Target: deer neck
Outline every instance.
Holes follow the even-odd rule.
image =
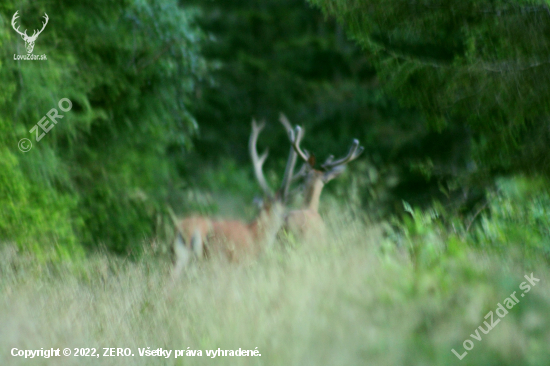
[[[256,242],[260,242],[266,245],[270,245],[275,238],[277,233],[283,224],[283,220],[284,206],[279,202],[274,202],[269,209],[262,209],[257,219],[252,222],[251,226],[254,236]]]
[[[303,208],[318,212],[320,197],[324,184],[321,177],[314,176],[312,180],[308,185],[305,194]]]

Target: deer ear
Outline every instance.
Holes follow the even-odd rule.
[[[314,167],[316,163],[316,158],[314,154],[312,153],[308,159],[308,164],[312,167]]]

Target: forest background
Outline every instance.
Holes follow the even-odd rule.
[[[86,264],[98,252],[115,261],[125,257],[137,262],[152,254],[166,255],[173,232],[168,206],[181,216],[194,212],[247,219],[254,215],[253,200],[259,193],[246,149],[252,118],[268,122],[259,144],[271,150],[265,169],[272,184],[281,179],[289,146],[287,136],[277,121],[281,112],[306,130],[304,146],[323,161],[329,154],[344,155],[353,138],[359,139],[366,152],[343,175],[326,186],[320,212],[327,217],[343,210],[351,221],[355,220],[382,233],[374,242],[383,257],[396,250],[407,254],[411,288],[402,291],[405,299],[421,286],[423,273],[448,294],[470,282],[490,284],[499,295],[509,292],[512,280],[496,275],[472,275],[479,270],[468,257],[496,256],[491,268],[546,269],[550,258],[550,196],[548,192],[550,124],[550,12],[547,0],[386,1],[368,0],[218,0],[26,1],[4,0],[0,8],[0,246],[32,258],[32,265],[47,271],[71,262],[77,273],[89,273]],[[45,12],[50,20],[36,42],[34,54],[47,54],[47,61],[14,61],[14,54],[26,54],[23,40],[10,25],[17,10],[20,29],[40,29]],[[547,317],[526,337],[523,364],[542,364],[548,355],[541,345],[549,339]],[[72,107],[39,142],[30,131],[63,97],[72,101]],[[8,259],[0,271],[17,279],[0,284],[3,290],[17,285],[23,271]],[[481,363],[510,361],[505,342]],[[542,293],[523,314],[539,311],[550,303],[549,296]],[[419,334],[428,334],[437,320],[423,320]],[[28,138],[34,146],[26,153],[17,148],[21,138]],[[360,241],[370,235],[363,231],[356,239],[358,249],[375,244]],[[461,276],[449,268],[456,261],[463,264]],[[441,356],[414,351],[419,360]],[[496,293],[483,307],[489,310]]]
[[[18,9],[23,28],[39,28],[45,4],[9,1],[2,4],[2,90],[0,124],[2,132],[0,237],[37,251],[53,245],[69,256],[82,245],[92,249],[101,243],[118,253],[139,252],[140,240],[159,235],[158,219],[165,216],[168,203],[180,214],[199,211],[244,216],[251,214],[234,208],[249,206],[257,192],[246,150],[251,118],[268,120],[269,141],[260,141],[272,150],[268,165],[273,181],[281,176],[288,142],[276,119],[281,112],[307,129],[306,145],[319,157],[345,153],[351,139],[357,137],[366,148],[363,159],[350,167],[350,173],[328,186],[326,190],[344,202],[351,197],[377,221],[403,212],[403,200],[415,207],[427,208],[437,201],[452,215],[461,215],[465,221],[485,204],[486,191],[497,189],[499,178],[524,176],[528,186],[539,187],[548,172],[548,86],[546,69],[550,55],[545,27],[549,26],[545,4],[524,6],[510,1],[496,4],[475,1],[431,7],[396,4],[386,5],[294,0],[178,3],[174,1],[119,1],[115,7],[107,1],[50,3],[50,21],[35,50],[48,55],[48,62],[12,61],[13,53],[25,53],[22,40],[9,25],[12,16]],[[61,122],[26,154],[14,148],[20,138],[32,138],[29,130],[64,97],[74,104]],[[324,14],[311,4],[323,7]]]

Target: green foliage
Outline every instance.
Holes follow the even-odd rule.
[[[17,157],[4,147],[0,152],[0,200],[0,237],[4,240],[14,241],[24,248],[31,248],[40,260],[53,260],[82,255],[82,250],[77,244],[74,230],[82,226],[78,218],[72,219],[71,214],[76,208],[75,198],[67,194],[59,193],[49,187],[45,187],[28,180],[23,173],[17,161]],[[51,245],[44,247],[39,244],[49,243]]]
[[[431,126],[437,129],[462,127],[468,131],[478,169],[471,174],[490,176],[496,171],[509,171],[549,172],[548,156],[549,78],[547,68],[550,55],[550,42],[546,36],[550,30],[550,22],[546,1],[487,1],[483,0],[453,1],[430,0],[426,2],[329,0],[309,0],[328,14],[336,16],[349,33],[365,50],[374,64],[385,90],[405,104],[420,109]]]
[[[415,264],[420,267],[430,267],[437,264],[446,257],[446,245],[448,241],[455,239],[441,220],[439,211],[433,208],[423,211],[419,209],[413,209],[408,202],[403,201],[404,209],[406,213],[403,217],[402,222],[394,220],[394,223],[399,229],[397,233],[390,230],[390,238],[398,243],[399,247],[406,248]]]
[[[215,83],[203,85],[197,103],[194,107],[198,120],[202,121],[200,138],[197,142],[198,152],[204,157],[216,160],[221,156],[230,155],[239,162],[249,164],[246,142],[250,131],[250,118],[266,119],[269,124],[263,134],[270,136],[271,156],[285,157],[289,147],[285,133],[277,121],[280,112],[284,112],[293,123],[299,123],[307,127],[306,138],[315,153],[323,156],[345,150],[351,139],[349,126],[356,126],[353,136],[365,141],[369,114],[378,103],[377,99],[384,99],[375,87],[368,85],[374,75],[367,60],[359,54],[359,50],[346,40],[340,28],[333,22],[325,22],[317,11],[311,9],[301,0],[274,0],[262,1],[228,1],[196,2],[203,6],[202,26],[214,38],[205,48],[206,57],[219,62],[219,69],[214,73]]]
[[[225,192],[229,194],[241,194],[245,196],[245,198],[252,198],[253,194],[258,192],[257,183],[251,178],[249,172],[246,170],[253,170],[249,165],[249,169],[244,170],[237,166],[234,160],[229,158],[223,158],[218,167],[217,166],[206,169],[201,177],[201,181],[196,182],[202,187],[212,192],[219,193]]]
[[[512,256],[528,268],[540,260],[550,261],[550,216],[548,209],[550,202],[550,195],[548,191],[548,181],[541,178],[537,179],[522,177],[497,179],[496,188],[488,192],[487,201],[466,217],[458,216],[447,210],[441,204],[435,203],[432,208],[424,210],[413,208],[407,202],[403,202],[405,214],[402,220],[392,220],[397,230],[388,229],[389,237],[401,247],[406,248],[417,265],[431,265],[449,257],[463,258],[466,249],[473,247],[505,257]]]
[[[488,202],[489,210],[481,215],[480,224],[476,229],[475,233],[477,245],[482,248],[493,248],[505,255],[510,252],[518,251],[527,263],[543,258],[550,262],[550,194],[548,190],[549,185],[547,179],[530,179],[523,177],[519,177],[512,179],[498,179],[497,184],[497,190],[488,194]]]
[[[169,182],[179,179],[176,174],[177,162],[190,146],[189,137],[196,128],[196,123],[189,110],[190,99],[195,83],[206,75],[207,65],[200,55],[200,45],[204,37],[194,22],[196,9],[182,8],[174,0],[126,0],[115,3],[104,1],[29,3],[16,8],[14,3],[4,3],[0,9],[2,22],[8,25],[14,12],[19,9],[21,29],[33,27],[45,11],[51,19],[35,45],[35,54],[47,53],[48,61],[14,61],[8,56],[25,52],[21,38],[13,31],[1,34],[3,61],[0,70],[3,86],[0,107],[0,124],[9,134],[2,143],[1,160],[8,170],[6,174],[11,183],[0,185],[0,197],[7,197],[12,207],[21,206],[20,210],[33,212],[24,215],[13,209],[2,212],[5,218],[0,235],[8,240],[16,240],[25,246],[53,244],[47,237],[35,233],[55,233],[60,245],[68,245],[77,239],[90,245],[102,242],[115,251],[139,250],[139,240],[153,232],[155,213],[162,208],[168,194]],[[62,98],[69,98],[74,106],[39,143],[28,131]],[[17,141],[24,137],[31,139],[35,147],[24,155],[16,149]],[[37,231],[22,230],[33,226]]]

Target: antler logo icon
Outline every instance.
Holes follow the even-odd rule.
[[[43,31],[47,24],[49,19],[46,13],[45,14],[44,19],[45,17],[45,23],[43,22],[43,26],[41,30],[40,31],[34,30],[34,31],[31,37],[26,34],[26,30],[23,32],[19,31],[19,27],[16,28],[16,20],[18,17],[18,12],[17,10],[13,17],[11,23],[14,30],[21,35],[21,36],[25,42],[25,46],[27,50],[27,53],[32,53],[34,46],[36,40],[38,36]]]

